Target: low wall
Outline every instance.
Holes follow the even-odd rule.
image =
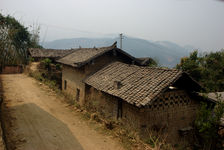
[[[6,67],[2,68],[2,72],[0,73],[5,74],[13,74],[22,73],[23,71],[23,70],[22,66],[4,66]]]

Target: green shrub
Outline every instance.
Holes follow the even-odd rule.
[[[46,69],[50,70],[50,66],[52,62],[52,60],[48,58],[45,59],[41,61],[44,63],[45,70]]]
[[[197,141],[198,141],[197,145],[201,145],[197,148],[205,149],[209,149],[210,150],[214,149],[218,149],[217,146],[221,141],[221,138],[219,134],[218,133],[221,119],[224,113],[224,103],[220,101],[219,101],[214,108],[210,106],[207,105],[207,103],[202,103],[196,119],[194,125],[195,125]]]
[[[62,68],[60,64],[56,64],[56,70],[61,70],[61,68]]]
[[[30,57],[29,58],[29,62],[34,62],[34,58]]]

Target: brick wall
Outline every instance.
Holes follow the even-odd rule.
[[[22,66],[5,66],[2,70],[2,72],[0,73],[5,74],[13,74],[22,73],[23,69]]]
[[[184,128],[191,126],[194,119],[195,119],[197,110],[199,106],[199,102],[190,98],[187,92],[180,90],[172,91],[167,92],[162,95],[150,106],[142,108],[138,108],[123,101],[122,106],[122,120],[127,128],[139,132],[142,137],[146,137],[152,130],[152,133],[161,132],[165,135],[167,135],[167,141],[172,142],[177,142],[182,138],[180,138],[178,130]],[[118,98],[97,90],[92,87],[88,86],[86,89],[86,100],[88,104],[94,104],[93,106],[104,116],[108,119],[117,119],[118,107],[118,102],[119,98]]]
[[[168,142],[169,140],[174,141],[178,141],[180,138],[178,131],[179,130],[187,127],[192,126],[193,120],[195,119],[197,111],[199,107],[199,103],[197,100],[193,100],[186,91],[182,90],[177,90],[173,91],[167,92],[160,96],[152,105],[147,108],[143,108],[141,111],[141,126],[140,124],[141,129],[141,133],[147,133],[146,131],[150,129],[156,130],[163,131],[164,134],[167,134]]]

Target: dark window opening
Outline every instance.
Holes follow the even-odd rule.
[[[64,80],[64,90],[68,89],[67,88],[67,82],[68,81]]]
[[[79,101],[80,95],[80,89],[76,89],[76,101]]]

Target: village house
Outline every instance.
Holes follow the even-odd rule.
[[[155,60],[151,59],[153,58],[147,57],[140,57],[142,58],[137,58],[141,66],[150,66],[148,65],[156,63]]]
[[[122,120],[127,127],[134,130],[144,136],[152,130],[157,132],[162,130],[163,133],[168,135],[169,140],[174,141],[181,139],[180,132],[191,128],[200,104],[200,100],[195,96],[194,92],[202,90],[201,86],[185,73],[181,71],[173,69],[167,69],[148,67],[144,67],[122,63],[123,62],[113,62],[102,69],[91,75],[84,80],[84,83],[86,83],[85,94],[86,105],[90,107],[96,107],[99,113],[109,119],[117,120],[118,119]]]
[[[142,65],[146,65],[147,63],[148,62],[143,63],[142,60],[137,59],[133,57],[127,53],[118,48],[117,49],[116,42],[111,46],[107,47],[93,48],[80,48],[56,61],[57,62],[63,65],[62,70],[62,91],[67,94],[71,96],[73,100],[72,103],[76,102],[77,103],[81,105],[83,105],[85,100],[85,83],[83,83],[83,79],[84,79],[91,74],[94,73],[106,65],[110,63],[115,61],[119,61],[130,64]]]
[[[59,50],[55,49],[46,49],[34,48],[30,48],[28,51],[28,55],[34,59],[34,61],[40,61],[47,58],[51,59],[54,63],[55,61],[55,60],[60,58],[68,54],[73,52],[74,51],[76,50],[74,49]]]

